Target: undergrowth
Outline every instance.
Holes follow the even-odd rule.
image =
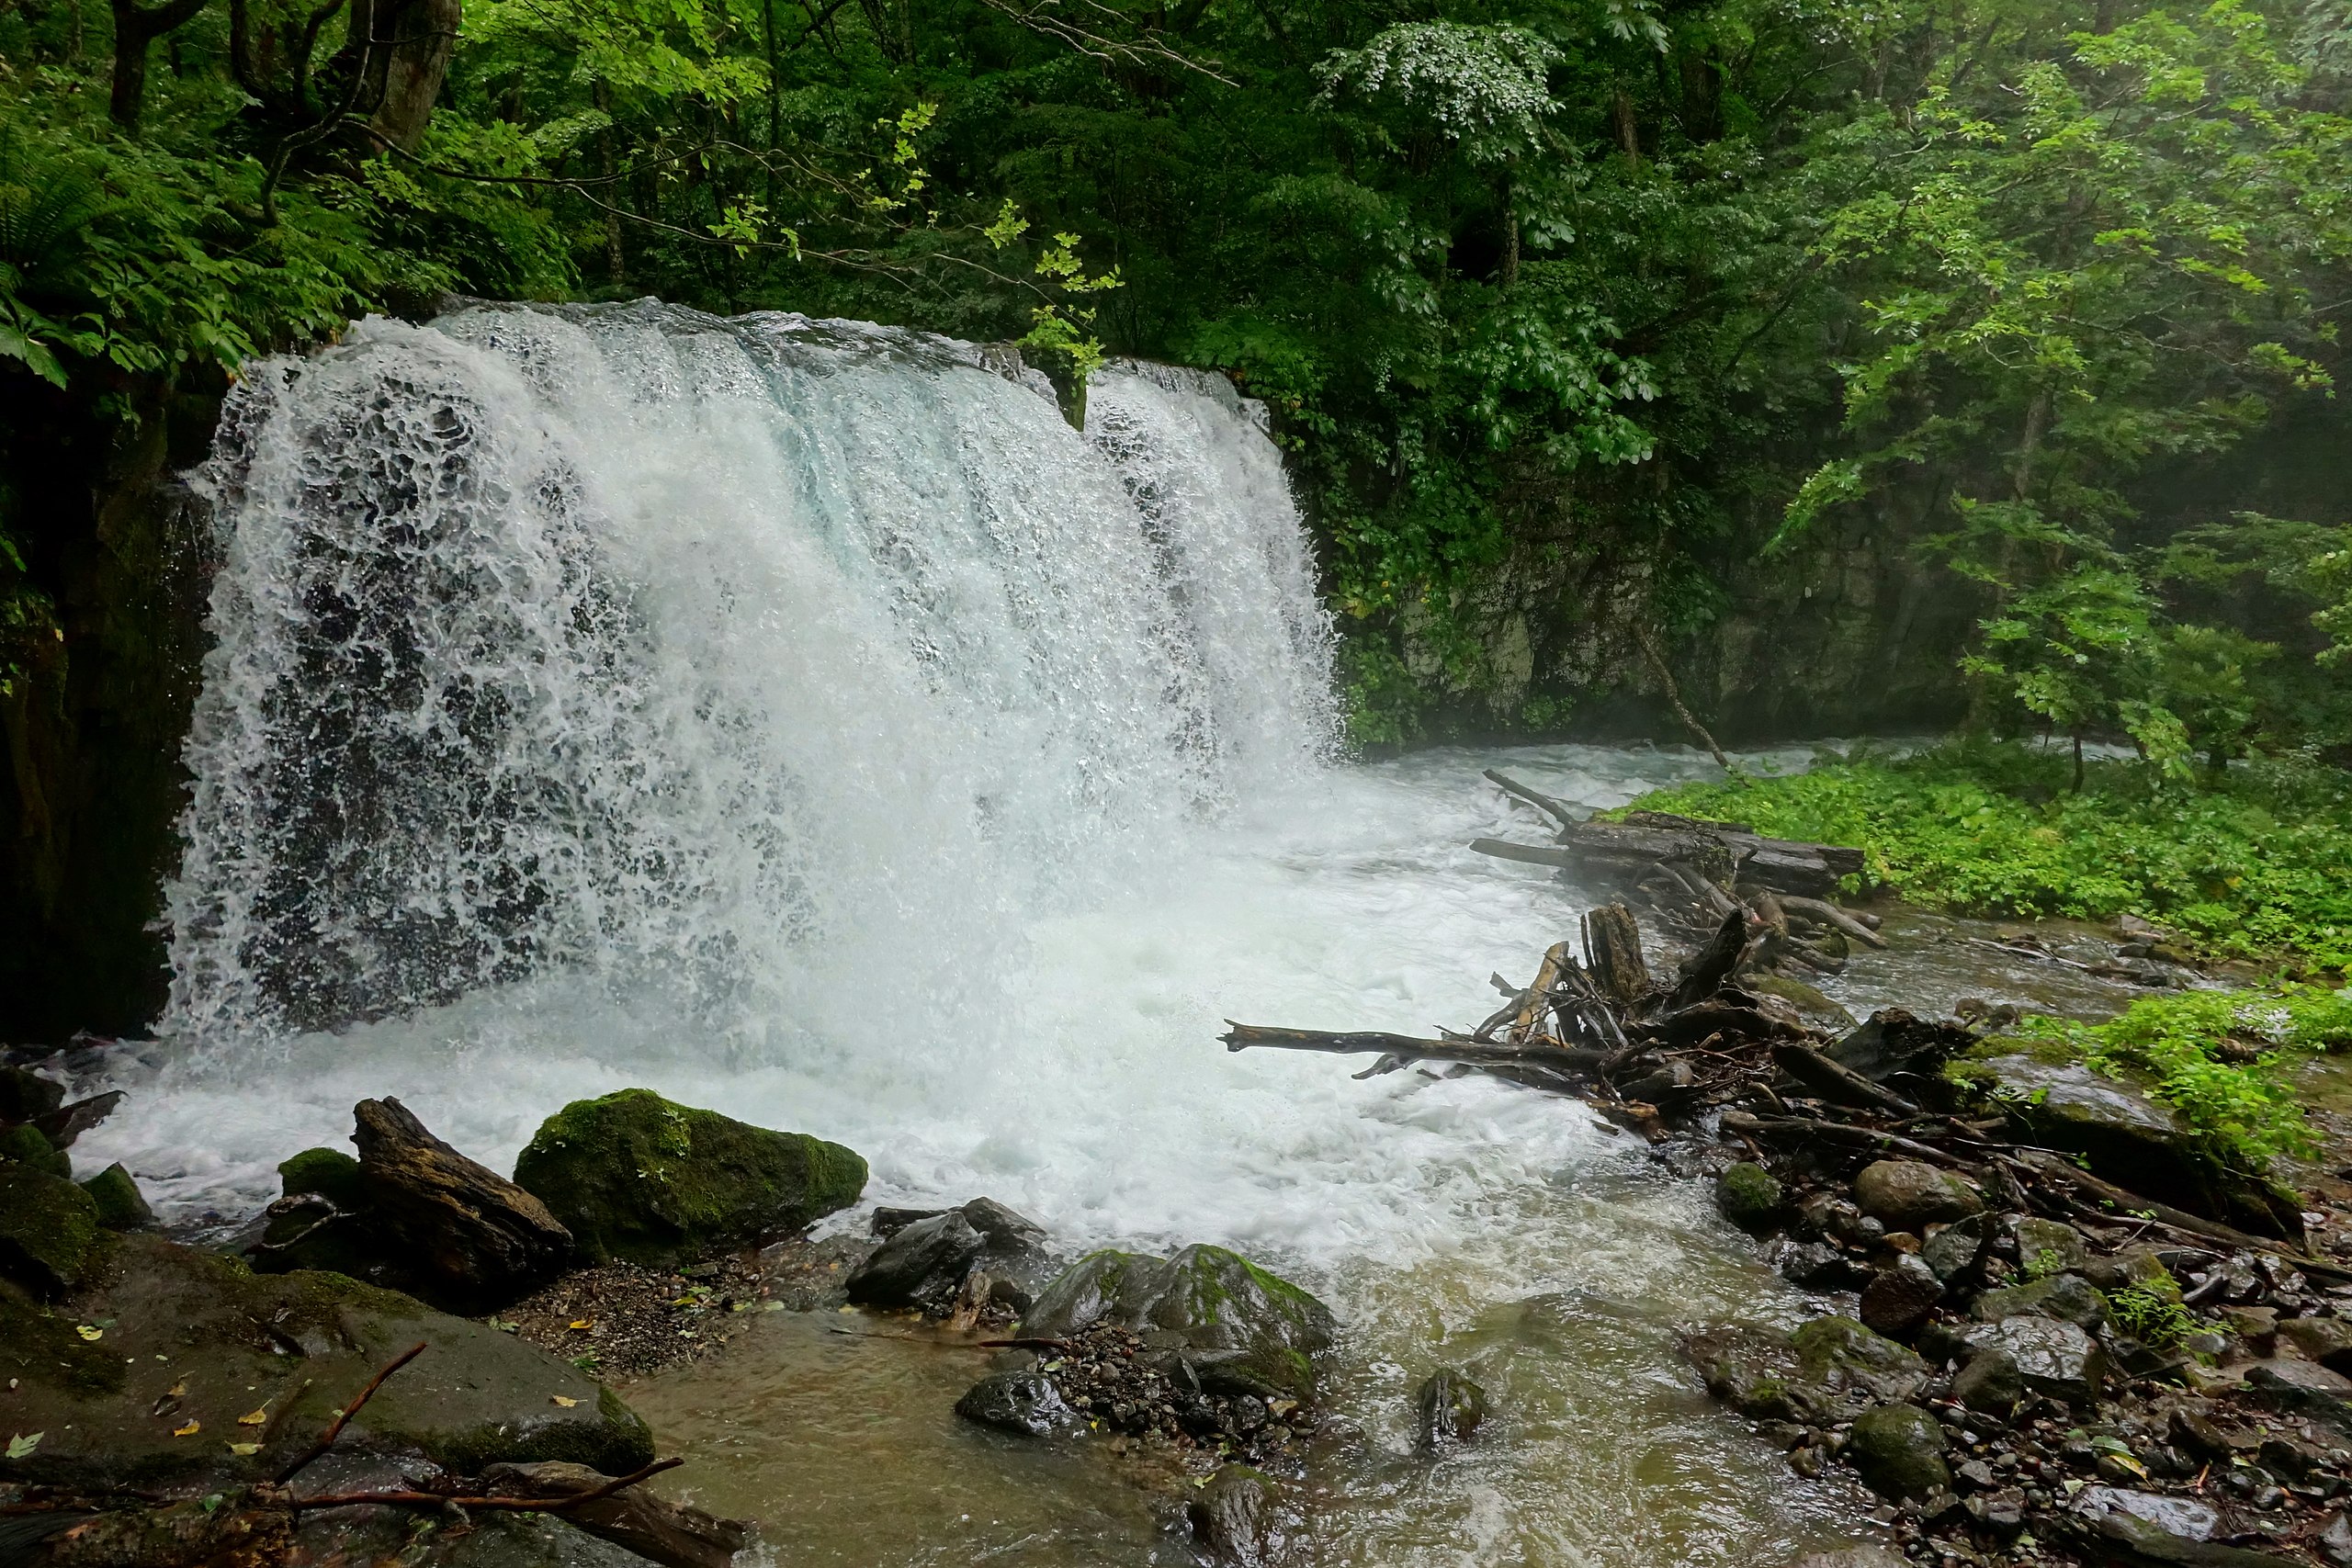
[[[2315,1053],[2352,1046],[2352,994],[2309,986],[2285,985],[2258,991],[2195,991],[2142,998],[2116,1018],[2096,1023],[2037,1015],[2023,1020],[2015,1032],[2025,1038],[2064,1045],[2102,1075],[2141,1080],[2227,1164],[2258,1172],[2278,1156],[2311,1153],[2317,1137],[2305,1117],[2290,1070]]]
[[[1971,914],[2065,917],[2106,920],[2129,913],[2166,928],[2188,946],[2211,955],[2274,962],[2292,954],[2323,970],[2352,969],[2352,773],[2301,760],[2248,761],[2186,783],[2132,761],[2092,763],[2080,794],[2069,791],[2072,760],[2012,744],[1957,742],[1903,759],[1860,754],[1794,774],[1681,786],[1644,796],[1633,807],[1747,823],[1767,835],[1856,846],[1866,852],[1867,878],[1922,906]]]

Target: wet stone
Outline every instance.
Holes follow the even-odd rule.
[[[1952,1380],[1951,1396],[1971,1410],[2007,1416],[2025,1395],[2025,1382],[2017,1360],[2005,1349],[1989,1346],[1973,1355]]]
[[[975,1384],[957,1401],[956,1414],[976,1423],[1028,1437],[1046,1438],[1079,1426],[1081,1418],[1068,1405],[1050,1379],[1037,1371],[1009,1371],[994,1374]]]
[[[1781,1184],[1757,1163],[1743,1160],[1727,1167],[1717,1179],[1716,1201],[1724,1216],[1735,1225],[1752,1234],[1767,1234],[1781,1221],[1785,1196]]]
[[[1920,1326],[1944,1293],[1943,1285],[1930,1267],[1915,1255],[1900,1255],[1894,1265],[1878,1272],[1862,1292],[1857,1312],[1862,1323],[1873,1332],[1894,1337],[1906,1337]]]
[[[1882,1159],[1865,1168],[1854,1179],[1855,1199],[1862,1211],[1888,1228],[1919,1232],[1930,1224],[1956,1222],[1983,1210],[1983,1202],[1974,1190],[1955,1176],[1920,1161]]]
[[[1923,1498],[1950,1487],[1952,1477],[1944,1457],[1949,1443],[1941,1426],[1926,1411],[1911,1404],[1884,1404],[1866,1412],[1854,1421],[1845,1452],[1867,1485],[1889,1499]]]
[[[1487,1407],[1486,1390],[1465,1374],[1451,1369],[1441,1369],[1422,1383],[1415,1395],[1418,1443],[1424,1450],[1469,1441],[1484,1420]]]
[[[1984,1215],[1973,1215],[1948,1225],[1925,1240],[1918,1255],[1939,1280],[1949,1283],[1973,1269],[1984,1252],[1990,1235],[1990,1226]]]
[[[2088,1248],[2079,1230],[2063,1222],[2030,1216],[2013,1216],[2007,1226],[2020,1266],[2043,1276],[2080,1269],[2089,1260]]]
[[[1975,1350],[1998,1349],[2012,1359],[2027,1389],[2075,1404],[2086,1404],[2097,1397],[2107,1364],[2103,1349],[2078,1325],[2055,1319],[2017,1316],[1971,1329],[1965,1337]]]

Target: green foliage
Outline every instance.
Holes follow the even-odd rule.
[[[2103,1293],[2118,1323],[2128,1332],[2149,1346],[2161,1349],[2176,1346],[2204,1326],[2183,1304],[2143,1285],[2133,1284]]]
[[[2168,781],[2132,762],[2093,762],[2081,793],[2071,793],[2067,761],[2018,745],[1953,745],[1899,760],[1861,755],[1789,776],[1679,787],[1645,796],[1635,807],[1749,823],[1770,835],[1862,847],[1870,879],[1925,906],[1973,913],[2111,919],[2127,912],[2163,925],[2212,954],[2269,960],[2292,953],[2330,969],[2352,964],[2352,774],[2296,759],[2243,763],[2192,782]]]
[[[2278,1156],[2311,1153],[2318,1140],[2304,1116],[2290,1070],[2315,1052],[2352,1046],[2352,996],[2311,986],[2284,985],[2257,991],[2199,991],[2143,998],[2116,1018],[2096,1024],[2037,1015],[2020,1021],[2018,1032],[2029,1039],[2060,1044],[2107,1076],[2139,1078],[2232,1164],[2258,1172]]]

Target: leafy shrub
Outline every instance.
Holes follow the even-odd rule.
[[[1863,848],[1868,878],[1922,906],[1964,913],[2109,919],[2129,913],[2163,925],[2208,954],[2268,960],[2296,953],[2326,968],[2352,967],[2352,773],[2299,760],[2249,761],[2192,782],[2167,780],[2136,762],[2093,763],[2080,794],[2067,790],[2072,761],[2019,746],[1959,742],[1900,760],[1861,755],[1798,774],[1668,789],[1641,798],[1634,807],[1747,822],[1765,834]]]

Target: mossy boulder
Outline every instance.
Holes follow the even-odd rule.
[[[0,1129],[0,1162],[13,1163],[59,1178],[70,1177],[72,1168],[70,1156],[55,1146],[39,1128],[27,1122]]]
[[[1864,1412],[1852,1425],[1846,1454],[1867,1485],[1883,1496],[1894,1500],[1923,1498],[1951,1484],[1951,1475],[1944,1456],[1949,1443],[1941,1427],[1928,1412],[1910,1404],[1893,1404]]]
[[[629,1089],[570,1104],[547,1121],[516,1161],[514,1183],[539,1199],[572,1234],[579,1257],[585,1262],[624,1261],[662,1267],[774,1241],[857,1201],[867,1178],[867,1164],[851,1149],[808,1135],[759,1128],[708,1111],[677,1105],[647,1089]]]
[[[79,1184],[92,1200],[99,1224],[109,1231],[131,1231],[153,1223],[153,1213],[128,1169],[118,1162]]]
[[[619,1474],[650,1461],[650,1431],[616,1396],[560,1358],[481,1323],[440,1314],[406,1296],[323,1271],[257,1276],[232,1259],[142,1234],[117,1240],[87,1281],[52,1307],[0,1286],[0,1382],[19,1380],[8,1395],[10,1429],[47,1433],[35,1453],[0,1465],[0,1480],[81,1486],[249,1483],[272,1475],[316,1438],[334,1411],[399,1353],[422,1341],[428,1348],[389,1380],[348,1426],[339,1447],[390,1455],[420,1454],[469,1474],[492,1462],[565,1460]]]
[[[51,1298],[66,1292],[85,1276],[101,1249],[102,1232],[93,1197],[68,1179],[19,1163],[0,1163],[0,1276],[40,1297]]]
[[[1754,1161],[1740,1161],[1726,1168],[1716,1179],[1716,1203],[1725,1218],[1743,1230],[1757,1235],[1768,1234],[1783,1220],[1785,1193],[1781,1183]]]
[[[1329,1309],[1311,1293],[1225,1248],[1195,1244],[1166,1258],[1111,1250],[1089,1254],[1047,1286],[1021,1322],[1023,1337],[1062,1339],[1104,1321],[1139,1334],[1167,1336],[1204,1387],[1213,1391],[1311,1399],[1316,1381],[1312,1357],[1334,1344],[1337,1325]]]
[[[301,1151],[278,1164],[282,1195],[288,1197],[314,1194],[325,1198],[338,1209],[355,1213],[367,1205],[360,1161],[351,1155],[323,1145]]]

